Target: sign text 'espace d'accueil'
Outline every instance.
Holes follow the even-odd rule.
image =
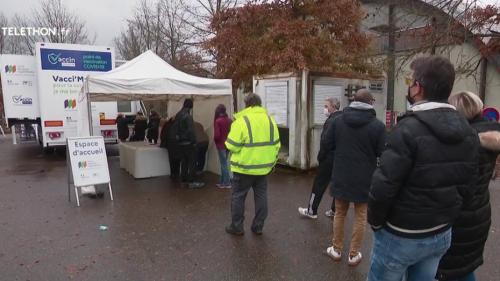
[[[68,152],[70,160],[74,183],[75,186],[84,186],[109,183],[110,179],[106,154],[104,140],[102,137],[86,137],[82,138],[68,138]]]

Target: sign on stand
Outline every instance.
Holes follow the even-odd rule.
[[[81,137],[67,138],[67,150],[68,174],[68,198],[71,202],[70,196],[71,184],[74,186],[77,205],[80,206],[78,188],[94,185],[103,184],[108,184],[111,200],[113,200],[112,187],[111,189],[110,178],[104,140],[102,136],[93,136],[91,137]]]

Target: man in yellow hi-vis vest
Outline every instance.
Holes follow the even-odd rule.
[[[267,176],[272,170],[276,163],[280,145],[279,132],[275,121],[261,105],[261,100],[259,96],[255,94],[250,94],[245,97],[245,109],[235,115],[235,120],[232,124],[227,140],[225,144],[227,148],[231,153],[230,164],[233,175],[233,187],[231,207],[232,215],[232,223],[226,227],[226,232],[235,235],[243,235],[244,207],[246,197],[249,190],[253,187],[255,203],[255,216],[251,228],[252,232],[258,235],[262,234],[264,223],[268,213],[267,202]]]

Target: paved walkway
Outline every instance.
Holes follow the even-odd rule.
[[[331,241],[331,221],[321,214],[316,221],[300,219],[296,210],[299,205],[306,203],[313,177],[310,175],[281,170],[271,176],[269,186],[270,214],[262,236],[254,236],[249,230],[253,209],[253,200],[247,200],[246,234],[242,237],[234,237],[224,233],[224,227],[230,220],[230,191],[215,189],[216,176],[205,175],[208,186],[201,190],[186,190],[171,182],[168,177],[136,180],[119,168],[119,157],[110,157],[111,175],[116,202],[110,202],[108,196],[101,200],[83,199],[79,209],[74,202],[68,204],[64,154],[42,155],[38,146],[28,144],[13,146],[8,138],[0,140],[0,240],[0,272],[2,280],[244,280],[324,280],[365,281],[368,268],[372,233],[368,229],[363,248],[365,259],[357,268],[349,268],[345,262],[335,263],[322,253]],[[500,184],[492,187],[493,225],[485,256],[486,263],[479,271],[479,280],[486,281],[500,280],[500,207]],[[330,197],[326,196],[319,210],[324,211],[330,203]],[[109,226],[108,231],[99,231],[99,225]]]

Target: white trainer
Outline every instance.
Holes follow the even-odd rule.
[[[362,256],[361,252],[359,252],[354,256],[350,256],[349,254],[348,265],[351,266],[356,266],[361,262],[362,258]]]
[[[329,257],[330,257],[335,261],[340,261],[342,257],[342,253],[334,248],[335,247],[331,246],[327,248],[326,253]]]
[[[336,213],[332,210],[330,209],[325,212],[325,216],[330,217],[328,218],[333,218],[335,214]]]
[[[300,207],[298,209],[299,214],[302,216],[312,219],[317,219],[317,215],[315,215],[309,212],[308,208],[304,208]]]

